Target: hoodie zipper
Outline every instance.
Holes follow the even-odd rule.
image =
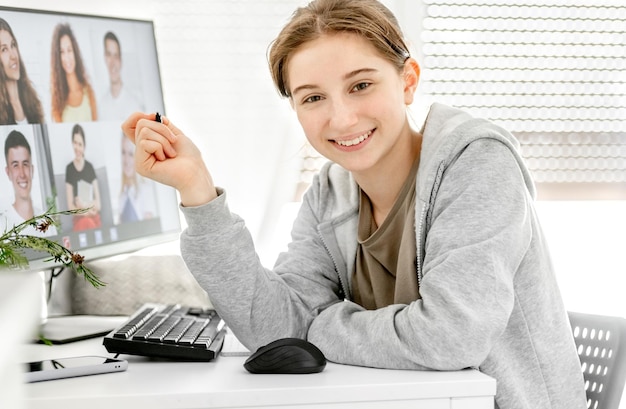
[[[416,264],[418,290],[420,287],[423,276],[422,263],[423,263],[422,256],[422,248],[425,240],[422,239],[424,226],[429,211],[432,207],[432,202],[438,191],[443,175],[445,168],[445,163],[441,162],[438,167],[429,199],[422,207],[419,219],[419,223],[416,234],[416,251],[417,255]]]
[[[419,223],[417,231],[416,250],[417,255],[416,264],[417,282],[418,290],[421,286],[422,272],[422,241],[421,236],[422,238],[422,232],[426,210],[427,207],[425,203],[422,208],[419,220]]]
[[[339,271],[338,264],[334,256],[325,239],[322,230],[321,232],[321,227],[318,226],[318,233],[323,244],[332,261],[333,264],[338,277],[342,295],[344,299],[348,298],[348,294],[347,289]]]

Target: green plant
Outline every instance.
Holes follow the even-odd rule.
[[[50,254],[50,258],[46,260],[62,264],[66,267],[71,269],[97,288],[106,285],[84,263],[84,257],[54,241],[44,237],[22,234],[23,230],[30,226],[43,233],[52,225],[58,225],[57,218],[61,215],[74,215],[84,213],[89,209],[70,210],[57,212],[50,209],[43,214],[37,215],[5,231],[0,237],[0,268],[17,269],[29,267],[28,260],[24,254],[24,249],[29,249]]]

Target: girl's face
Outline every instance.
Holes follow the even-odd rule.
[[[64,71],[68,74],[73,73],[75,69],[75,59],[74,52],[71,40],[68,35],[63,35],[60,40],[60,45],[61,61]]]
[[[84,156],[85,147],[84,140],[81,134],[79,133],[75,133],[72,139],[72,143],[76,159],[77,158],[83,158]]]
[[[130,178],[135,175],[134,156],[135,146],[129,138],[124,137],[122,144],[122,169],[125,176]]]
[[[4,30],[0,30],[0,61],[3,69],[8,79],[16,81],[20,79],[19,53],[16,41],[8,31]]]
[[[381,56],[377,50],[366,40],[353,33],[338,33],[323,36],[301,46],[288,60],[287,71],[292,104],[309,142],[322,155],[352,172],[365,174],[393,167],[399,155],[406,155],[411,132],[407,119],[406,106],[412,102],[418,76],[414,65],[406,64],[403,73]]]

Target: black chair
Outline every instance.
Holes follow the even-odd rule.
[[[581,364],[585,385],[587,400],[587,407],[591,409],[618,409],[626,379],[626,319],[619,317],[606,316],[569,312],[568,314]]]

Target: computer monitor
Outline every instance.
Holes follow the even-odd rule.
[[[125,253],[177,238],[181,227],[177,196],[174,190],[144,178],[134,172],[132,157],[134,147],[121,133],[121,123],[134,111],[165,113],[154,30],[152,21],[105,17],[4,7],[0,7],[0,145],[3,149],[0,161],[0,231],[18,223],[33,213],[38,214],[50,209],[92,208],[93,213],[60,217],[59,225],[45,234],[84,256],[87,260]],[[31,269],[46,269],[54,266],[45,253],[26,252]]]

